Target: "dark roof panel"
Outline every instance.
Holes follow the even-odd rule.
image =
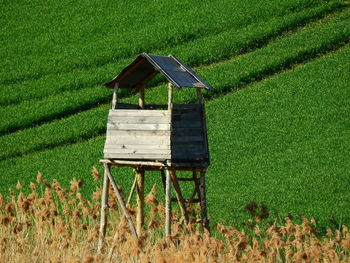
[[[172,55],[168,56],[161,56],[142,53],[128,66],[123,69],[119,75],[118,75],[109,82],[105,83],[104,85],[112,89],[117,82],[120,89],[121,88],[135,88],[146,83],[158,73],[160,73],[165,76],[165,78],[175,86],[179,88],[184,87],[198,87],[208,89],[212,89],[211,86],[200,79],[193,70],[188,67],[178,59]]]

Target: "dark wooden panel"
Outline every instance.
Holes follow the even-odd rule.
[[[172,131],[172,135],[173,137],[180,136],[202,136],[203,132],[202,128],[197,128],[179,127],[178,128],[174,127]]]
[[[193,121],[175,121],[172,123],[172,127],[177,128],[198,128],[202,127],[202,122],[200,121],[195,120]]]

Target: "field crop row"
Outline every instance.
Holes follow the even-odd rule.
[[[118,8],[118,2],[111,6],[105,3],[93,4],[80,2],[75,4],[53,3],[50,7],[28,4],[26,8],[20,8],[22,15],[10,16],[12,8],[4,8],[4,29],[1,38],[4,39],[0,52],[0,56],[4,58],[1,62],[0,83],[8,84],[30,79],[37,79],[47,74],[67,72],[77,69],[100,66],[112,61],[129,57],[141,52],[176,46],[184,42],[193,40],[209,34],[213,34],[234,28],[238,29],[256,21],[263,21],[275,16],[283,16],[291,11],[298,11],[322,4],[322,1],[271,1],[267,3],[260,1],[252,2],[247,0],[239,3],[216,1],[195,3],[191,1],[175,4],[169,1],[162,4],[158,3],[139,9],[139,3],[134,2]],[[122,8],[127,8],[129,12],[124,12]],[[110,14],[107,20],[106,13]],[[134,14],[128,16],[124,14]]]
[[[266,76],[274,74],[297,63],[304,62],[321,54],[329,51],[337,47],[349,39],[349,32],[344,31],[348,14],[346,11],[344,14],[318,26],[305,29],[298,33],[287,38],[283,38],[265,47],[223,63],[203,68],[199,71],[201,76],[214,86],[216,90],[205,94],[206,98],[208,99],[241,87],[245,85],[261,79]],[[83,138],[87,138],[104,133],[107,110],[107,104],[99,109],[94,109],[40,126],[20,131],[0,137],[0,144],[3,145],[3,150],[0,154],[0,159],[3,159],[36,151],[62,144],[75,142]],[[166,88],[160,87],[146,91],[146,101],[152,103],[166,103]],[[175,100],[181,102],[192,102],[195,98],[193,89],[184,89],[175,91]],[[136,96],[122,100],[126,102],[136,101]],[[104,91],[108,100],[110,99],[110,91]],[[79,107],[78,103],[72,100],[72,107]],[[58,100],[55,96],[50,99]],[[34,133],[37,138],[32,138]]]
[[[91,88],[85,89],[83,94],[76,91],[72,91],[53,96],[48,97],[42,100],[25,101],[14,106],[9,106],[0,108],[0,115],[3,118],[0,124],[0,134],[8,133],[20,129],[37,125],[50,120],[63,117],[70,114],[74,114],[84,110],[92,108],[109,101],[108,94],[109,93],[107,89],[103,89],[99,87],[95,87]]]
[[[266,205],[269,209],[269,220],[276,220],[289,214],[293,216],[303,215],[316,218],[321,226],[326,227],[330,219],[337,224],[350,224],[349,213],[350,194],[347,190],[350,167],[349,155],[345,153],[350,147],[347,125],[350,109],[347,99],[350,95],[347,87],[350,80],[348,74],[350,50],[349,45],[339,51],[263,81],[247,88],[210,101],[206,105],[212,165],[208,168],[207,179],[207,195],[209,214],[214,223],[224,218],[227,223],[238,225],[247,221],[247,215],[243,208],[251,201]],[[22,182],[34,181],[38,169],[50,180],[56,178],[66,186],[72,178],[90,177],[90,168],[102,157],[103,142],[105,138],[101,136],[86,141],[0,162],[0,169],[5,176],[0,187],[0,192],[6,191],[8,186],[16,184],[19,174]],[[129,187],[132,182],[132,170],[118,168],[115,174],[118,182]],[[146,184],[149,188],[154,182],[160,184],[160,176],[146,176]],[[90,185],[85,192],[94,191]]]
[[[345,6],[337,2],[332,2],[328,4],[279,17],[271,18],[267,21],[258,21],[237,30],[236,28],[212,35],[199,38],[189,42],[181,44],[175,47],[155,50],[151,52],[166,55],[170,53],[175,54],[189,65],[192,66],[206,65],[220,61],[255,48],[260,47],[273,38],[287,31],[301,26],[315,19],[319,19],[328,14],[337,11]],[[37,79],[24,81],[13,85],[2,86],[0,90],[0,105],[7,105],[20,102],[25,100],[38,99],[66,91],[82,89],[97,85],[110,78],[110,76],[120,71],[123,67],[129,63],[131,59],[122,59],[115,63],[108,63],[99,67],[78,69],[71,72],[57,74],[50,74]]]

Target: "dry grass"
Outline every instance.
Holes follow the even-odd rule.
[[[16,187],[19,194],[10,191],[10,198],[5,198],[0,194],[0,262],[163,262],[346,262],[350,261],[350,232],[345,225],[340,232],[328,230],[327,236],[319,237],[314,231],[316,224],[315,220],[308,221],[305,217],[302,224],[294,224],[289,218],[285,218],[285,224],[281,225],[274,224],[266,229],[260,229],[258,223],[250,235],[229,226],[216,225],[215,237],[200,231],[199,227],[195,225],[184,227],[179,219],[175,220],[173,227],[173,236],[166,238],[162,238],[164,208],[156,198],[155,187],[147,197],[146,201],[150,208],[146,218],[146,230],[138,241],[130,236],[125,220],[121,219],[116,198],[111,194],[109,202],[110,212],[108,230],[105,246],[101,254],[97,255],[96,250],[99,234],[98,230],[101,192],[98,188],[94,193],[91,201],[83,198],[80,192],[83,182],[79,180],[73,180],[69,189],[63,189],[58,182],[48,183],[39,172],[36,183],[30,183],[31,193],[25,197],[21,190],[22,186],[19,182]],[[92,174],[96,181],[101,177],[95,169]],[[178,218],[175,212],[173,217]],[[130,212],[135,212],[131,207]]]

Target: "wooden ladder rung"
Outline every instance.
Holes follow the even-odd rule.
[[[194,181],[194,179],[192,178],[177,178],[178,181]]]
[[[191,203],[199,203],[200,201],[201,200],[197,198],[193,198]],[[171,198],[171,201],[174,202],[178,202],[177,198]],[[186,199],[185,200],[184,199],[185,203],[189,203],[190,200]]]

